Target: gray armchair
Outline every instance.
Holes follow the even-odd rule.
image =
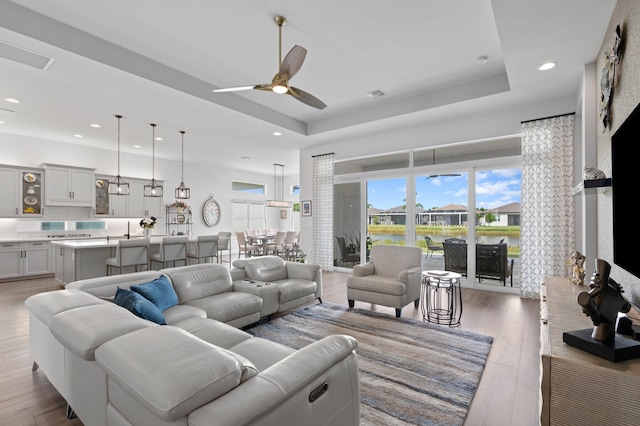
[[[353,269],[353,275],[347,278],[347,298],[350,307],[354,307],[355,300],[395,308],[396,317],[401,317],[402,308],[413,301],[416,309],[419,305],[422,271],[422,249],[418,247],[387,245],[374,245],[371,250],[369,262],[363,265],[355,265]]]

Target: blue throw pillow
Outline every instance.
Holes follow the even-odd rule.
[[[178,297],[172,285],[167,276],[164,275],[148,283],[131,286],[130,289],[140,294],[153,303],[162,311],[170,307],[178,304]]]
[[[130,311],[140,317],[162,325],[166,325],[166,321],[162,313],[155,304],[148,300],[138,293],[118,287],[115,296],[115,303]]]

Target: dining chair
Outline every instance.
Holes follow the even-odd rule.
[[[230,244],[232,233],[230,232],[219,232],[218,234],[219,238],[218,243],[218,255],[219,263],[225,262],[223,255],[225,251],[229,251],[229,259],[228,263],[231,264],[231,242]]]
[[[154,253],[149,255],[149,258],[151,269],[153,269],[153,262],[160,263],[164,269],[167,265],[170,261],[174,267],[177,261],[183,261],[185,266],[187,263],[187,252],[188,236],[171,236],[169,237],[163,237],[160,242],[159,253]]]
[[[148,255],[149,239],[139,238],[133,239],[119,240],[117,245],[115,257],[105,259],[106,269],[106,275],[109,276],[111,274],[112,268],[118,268],[121,274],[124,267],[134,266],[137,273],[139,267],[144,265],[146,269],[148,269],[149,259]]]
[[[272,242],[267,244],[267,248],[268,252],[267,254],[273,254],[281,257],[285,257],[286,251],[285,247],[286,231],[276,231],[274,235],[275,235],[275,240]]]
[[[220,237],[217,235],[203,235],[197,237],[192,249],[187,249],[187,259],[196,259],[198,265],[203,258],[206,264],[210,259],[216,258],[216,263],[219,263],[218,252],[218,242]]]
[[[250,243],[246,241],[244,232],[236,232],[236,236],[238,243],[239,251],[238,256],[238,260],[243,253],[246,258],[251,257],[258,254],[260,250],[260,246],[255,244]]]

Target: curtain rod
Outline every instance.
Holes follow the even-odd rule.
[[[333,155],[336,153],[333,152],[328,153],[320,154],[316,155],[312,155],[312,158],[323,156],[329,155]]]
[[[521,124],[548,119],[556,118],[564,116],[573,115],[575,115],[575,112],[570,112],[572,113],[568,113],[551,116],[535,119],[521,121]]]

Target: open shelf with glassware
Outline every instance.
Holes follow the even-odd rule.
[[[166,208],[166,231],[167,235],[185,235],[192,236],[192,224],[193,226],[191,209],[188,207],[177,207],[173,205],[168,205]]]

